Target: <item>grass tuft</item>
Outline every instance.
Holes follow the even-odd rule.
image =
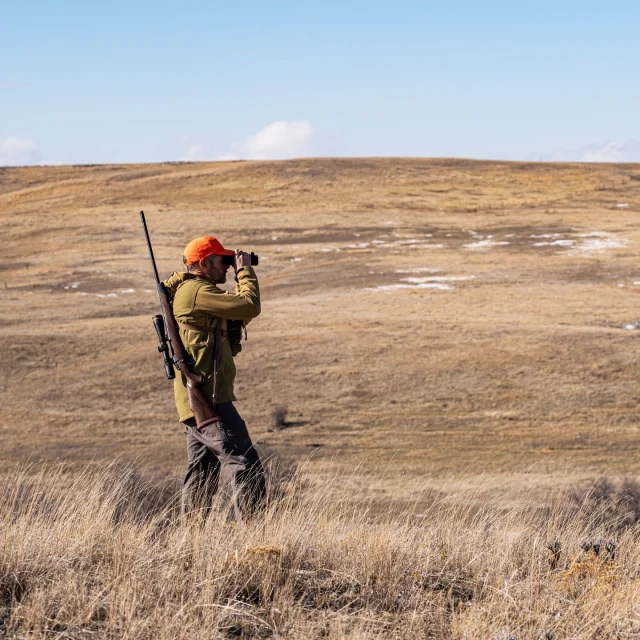
[[[288,408],[283,405],[277,405],[272,408],[272,428],[278,430],[283,429],[287,426],[287,422]]]

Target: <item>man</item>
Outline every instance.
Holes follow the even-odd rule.
[[[241,521],[263,506],[265,495],[264,471],[244,423],[234,406],[233,384],[236,372],[233,357],[239,349],[239,344],[230,344],[227,326],[228,320],[247,321],[260,314],[260,298],[257,277],[251,265],[250,255],[239,250],[226,250],[214,236],[204,236],[191,241],[185,248],[183,260],[188,272],[172,274],[164,283],[173,298],[173,310],[185,348],[195,360],[193,370],[205,376],[204,392],[212,399],[221,421],[198,428],[189,406],[185,378],[178,370],[174,386],[176,406],[187,437],[188,466],[182,491],[182,512],[185,516],[201,502],[205,516],[209,511],[218,485],[221,466],[225,467],[231,477],[233,504],[237,521]],[[237,285],[235,293],[226,292],[216,285],[226,282],[229,265],[223,263],[223,256],[234,256]]]

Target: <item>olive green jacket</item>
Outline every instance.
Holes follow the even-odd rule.
[[[173,310],[176,321],[181,325],[191,325],[193,330],[179,325],[180,336],[186,349],[195,359],[195,371],[205,376],[204,392],[213,398],[216,320],[221,319],[222,338],[218,374],[216,403],[230,402],[235,400],[233,388],[236,371],[230,344],[226,335],[226,320],[248,320],[260,314],[260,298],[257,277],[252,267],[244,267],[237,272],[236,294],[224,291],[205,278],[184,272],[175,272],[163,283],[173,297]],[[184,421],[194,416],[189,407],[185,378],[176,368],[176,376],[174,385],[175,399],[180,421]]]

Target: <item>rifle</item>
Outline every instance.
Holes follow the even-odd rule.
[[[153,316],[152,321],[160,342],[158,350],[163,355],[165,372],[169,380],[175,378],[174,367],[180,371],[186,380],[186,385],[189,405],[196,422],[196,428],[200,429],[206,425],[222,421],[213,405],[212,399],[207,397],[203,390],[205,378],[192,370],[195,363],[192,357],[186,350],[180,337],[177,323],[174,316],[169,295],[164,284],[160,281],[143,210],[140,215],[147,242],[160,301],[162,314]]]

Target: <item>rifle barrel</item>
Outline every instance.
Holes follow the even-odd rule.
[[[147,227],[145,218],[144,211],[140,211],[140,215],[146,239],[154,272],[155,277],[156,285],[160,284],[159,276],[154,256],[149,234]]]

